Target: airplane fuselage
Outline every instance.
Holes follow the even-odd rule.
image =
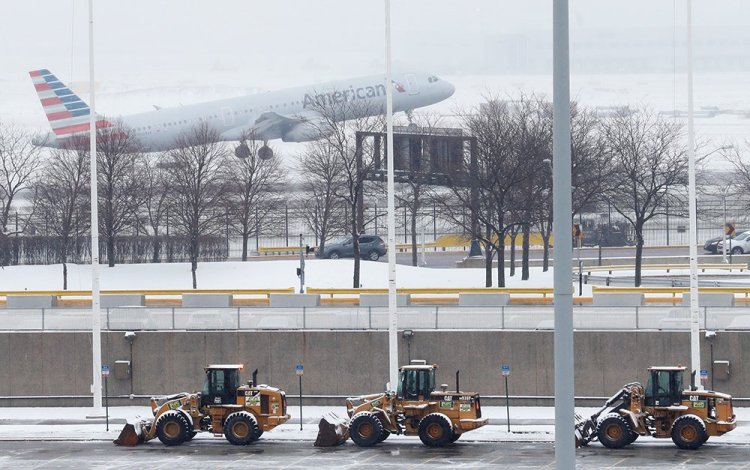
[[[265,141],[276,139],[294,142],[313,140],[320,135],[312,130],[320,116],[330,110],[336,121],[384,114],[386,103],[386,87],[383,75],[373,75],[239,97],[177,107],[166,108],[115,118],[131,131],[146,151],[161,151],[173,148],[178,137],[199,125],[207,124],[218,132],[220,141],[238,141],[249,137]],[[452,96],[454,89],[451,84],[433,75],[422,73],[405,73],[393,75],[393,112],[407,111],[437,103]],[[57,136],[48,140],[47,146],[60,146],[67,137],[56,132]]]

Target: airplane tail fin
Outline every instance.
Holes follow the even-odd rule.
[[[31,78],[45,113],[55,135],[56,139],[63,139],[77,134],[88,133],[90,126],[89,120],[91,109],[84,101],[47,69],[41,69],[28,72]],[[107,121],[97,116],[96,127],[99,128],[112,126]]]

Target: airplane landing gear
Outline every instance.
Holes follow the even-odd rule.
[[[408,122],[407,128],[411,131],[415,131],[420,127],[413,120],[413,110],[408,108],[405,112]]]
[[[241,141],[239,145],[235,148],[235,155],[237,158],[244,159],[248,158],[250,155],[250,150],[248,146],[245,141]]]
[[[267,160],[272,158],[273,156],[273,152],[271,148],[267,145],[267,141],[264,141],[264,142],[263,146],[258,149],[257,156],[262,160]]]

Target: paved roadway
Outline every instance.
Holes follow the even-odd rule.
[[[429,251],[425,253],[426,264],[422,264],[422,254],[418,254],[418,265],[434,268],[454,268],[456,262],[466,257],[468,253],[464,251]],[[676,246],[674,247],[644,247],[644,256],[688,256],[687,246]],[[631,247],[602,248],[602,258],[619,258],[635,256],[635,248]],[[284,256],[259,256],[248,258],[252,261],[256,261],[280,259],[299,259],[298,255],[288,255]],[[412,256],[410,252],[399,252],[397,256],[397,264],[412,265]],[[581,249],[581,257],[586,258],[599,258],[599,248],[585,248]],[[529,254],[530,260],[541,260],[543,256],[543,249],[532,249]],[[519,248],[516,252],[518,263],[520,263],[521,250]],[[698,255],[711,255],[700,248]],[[380,262],[387,262],[387,255],[381,258]],[[716,262],[720,262],[722,256],[716,255]],[[510,256],[509,250],[506,250],[506,261]],[[306,259],[316,259],[311,255]]]
[[[373,448],[361,449],[350,443],[338,448],[316,449],[309,442],[264,440],[247,447],[233,447],[221,439],[196,441],[177,447],[165,447],[156,440],[135,448],[117,447],[108,442],[34,441],[0,442],[0,468],[47,469],[78,469],[91,468],[124,469],[136,468],[161,469],[221,468],[232,469],[263,468],[287,469],[320,468],[348,469],[353,468],[412,468],[421,467],[523,469],[554,468],[554,449],[552,443],[525,442],[488,443],[484,442],[458,442],[454,445],[440,449],[426,448],[418,442],[386,442]],[[709,442],[697,451],[681,451],[665,440],[644,439],[624,449],[613,451],[596,444],[577,451],[577,469],[636,468],[681,469],[688,468],[749,469],[750,445],[713,444]]]
[[[466,257],[468,253],[463,251],[453,251],[437,252],[427,251],[425,255],[426,267],[439,268],[454,268],[456,262]],[[676,246],[674,247],[644,247],[644,256],[648,257],[661,256],[688,256],[688,246]],[[636,249],[632,247],[617,247],[615,248],[602,248],[601,258],[634,258]],[[583,247],[581,251],[581,257],[598,259],[600,249]],[[397,264],[411,265],[412,259],[410,251],[409,253],[397,253]],[[531,249],[528,256],[532,260],[543,260],[543,249]],[[520,265],[521,250],[517,249],[516,256],[517,261]],[[711,255],[700,248],[698,255]],[[510,259],[510,252],[506,249],[506,260]],[[422,257],[419,253],[418,262],[422,265]],[[716,262],[721,262],[721,256],[717,255]],[[387,255],[381,259],[387,262]],[[553,255],[552,249],[549,256]]]

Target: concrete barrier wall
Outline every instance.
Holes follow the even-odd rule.
[[[133,392],[137,395],[157,395],[183,391],[196,391],[201,388],[204,365],[211,363],[245,363],[244,378],[249,378],[253,369],[259,368],[259,381],[279,386],[293,396],[297,389],[295,364],[301,361],[305,365],[304,386],[306,395],[355,395],[383,390],[387,379],[387,333],[370,331],[244,332],[138,332],[133,347]],[[510,395],[553,396],[553,349],[552,332],[530,331],[416,331],[411,342],[411,356],[440,364],[437,381],[454,387],[455,370],[461,370],[461,388],[487,395],[504,395],[499,365],[503,363],[511,364]],[[91,381],[91,336],[84,333],[0,333],[0,396],[88,395]],[[575,332],[576,396],[610,396],[628,381],[647,381],[646,368],[651,365],[689,364],[689,334],[675,332]],[[714,341],[714,360],[729,360],[732,373],[728,380],[716,380],[716,388],[739,397],[750,397],[750,369],[742,366],[750,361],[750,332],[719,332]],[[122,333],[104,333],[102,341],[103,363],[113,366],[116,360],[129,360],[129,346]],[[109,395],[125,395],[131,393],[128,380],[117,380],[110,376]],[[29,405],[34,401],[0,399],[0,406]],[[709,367],[709,344],[702,338],[703,367]],[[405,342],[400,346],[401,364],[407,363],[407,348]],[[85,405],[91,401],[81,400],[55,403],[67,405]]]

